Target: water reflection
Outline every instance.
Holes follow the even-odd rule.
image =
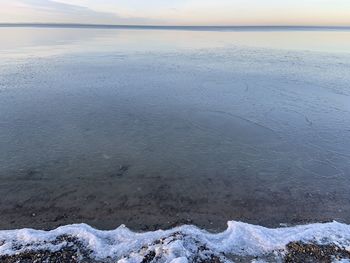
[[[237,46],[243,46],[259,48],[329,52],[342,52],[349,53],[350,31],[345,30],[337,31],[307,30],[297,31],[293,30],[259,31],[231,31],[227,32],[219,31],[200,31],[166,30],[116,29],[90,29],[68,28],[12,28],[0,27],[0,31],[2,38],[0,45],[0,53],[2,56],[17,55],[24,56],[29,55],[38,56],[53,55],[69,53],[83,52],[132,51],[158,51],[187,50],[193,50],[205,48],[221,48]]]

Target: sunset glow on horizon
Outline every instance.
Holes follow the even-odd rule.
[[[103,1],[91,0],[0,0],[0,23],[29,23],[33,22],[44,23],[75,23],[149,25],[283,25],[330,26],[350,26],[350,0],[288,0],[284,1],[270,0],[263,1],[255,0],[178,0],[170,1],[152,0],[148,1],[132,0],[107,0]]]

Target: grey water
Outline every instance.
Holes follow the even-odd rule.
[[[350,223],[350,47],[350,30],[342,28],[279,28],[275,30],[241,28],[237,30],[177,28],[115,28],[67,26],[35,26],[17,27],[3,25],[0,29],[0,150],[0,229],[31,227],[45,229],[65,224],[84,222],[99,228],[111,229],[124,224],[133,229],[142,230],[165,228],[188,223],[215,230],[225,228],[227,220],[236,220],[268,226],[277,226],[282,223],[291,225],[334,220]]]

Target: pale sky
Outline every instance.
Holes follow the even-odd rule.
[[[350,26],[350,0],[0,0],[0,23],[38,22],[43,23],[82,23],[115,24],[175,25],[329,25]]]

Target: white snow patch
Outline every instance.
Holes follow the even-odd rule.
[[[227,230],[221,233],[213,234],[193,226],[186,225],[168,230],[158,230],[153,232],[137,233],[130,230],[123,225],[112,231],[103,231],[97,230],[85,224],[80,224],[63,226],[51,231],[47,231],[27,229],[0,231],[0,255],[9,255],[34,250],[43,250],[56,251],[66,245],[67,241],[57,242],[57,238],[63,235],[75,238],[81,242],[85,248],[92,251],[92,256],[97,259],[104,259],[108,257],[117,259],[121,262],[139,262],[150,253],[162,262],[179,263],[190,262],[196,256],[204,259],[216,256],[225,260],[223,255],[260,256],[279,251],[283,251],[288,243],[296,241],[309,242],[320,244],[334,244],[346,249],[350,244],[350,225],[335,222],[320,224],[322,223],[300,226],[272,229],[240,222],[229,221]]]

